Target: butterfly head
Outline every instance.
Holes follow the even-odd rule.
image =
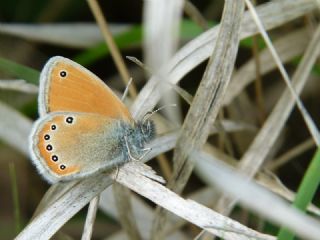
[[[156,134],[156,132],[155,125],[153,121],[149,119],[148,119],[144,121],[137,122],[137,129],[139,132],[139,134],[137,134],[141,136],[141,138],[142,142],[147,143],[152,140],[153,140]]]
[[[125,122],[122,122],[117,132],[119,134],[118,137],[120,143],[119,146],[121,146],[120,151],[123,155],[123,158],[128,160],[133,158],[136,159],[140,159],[143,155],[145,151],[145,145],[149,142],[154,138],[156,134],[155,125],[152,120],[147,120],[143,121],[139,121],[132,125]]]

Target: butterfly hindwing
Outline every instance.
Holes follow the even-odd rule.
[[[97,114],[56,112],[48,114],[37,121],[34,126],[30,138],[31,144],[30,144],[33,162],[36,166],[38,170],[48,181],[52,183],[63,180],[67,180],[92,174],[101,170],[106,170],[126,161],[123,157],[122,153],[126,150],[122,140],[123,134],[119,121]]]

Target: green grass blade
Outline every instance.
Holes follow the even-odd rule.
[[[126,49],[142,45],[143,37],[142,38],[143,30],[141,24],[133,26],[127,31],[115,36],[114,39],[119,49]],[[110,54],[109,50],[106,46],[104,42],[94,47],[82,52],[72,59],[83,65],[87,65],[106,56]],[[184,20],[181,25],[181,35],[180,35],[182,39],[191,39],[197,36],[204,31],[192,21]],[[214,24],[210,23],[209,25],[211,26]]]
[[[14,76],[15,77],[26,80],[27,82],[32,83],[38,85],[39,79],[39,71],[33,69],[6,59],[0,57],[0,71],[7,73]]]
[[[305,212],[308,205],[312,200],[319,185],[320,181],[320,149],[318,149],[312,160],[300,185],[294,201],[293,206]],[[279,230],[278,236],[278,240],[290,240],[294,239],[294,233],[283,227]]]
[[[120,49],[127,48],[139,45],[141,42],[142,36],[141,38],[142,33],[141,26],[134,26],[125,32],[120,34],[115,37],[115,41],[117,45]],[[73,60],[83,65],[87,65],[110,54],[109,50],[106,46],[104,42],[100,44],[83,52],[74,57]]]

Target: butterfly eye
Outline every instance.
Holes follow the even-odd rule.
[[[50,135],[46,134],[45,136],[44,134],[44,138],[45,140],[49,140],[50,139]]]
[[[54,130],[56,130],[56,125],[51,125],[51,129]]]
[[[67,117],[66,120],[67,123],[71,124],[73,122],[74,118],[72,117]]]
[[[62,71],[61,70],[59,74],[60,76],[61,77],[65,78],[67,76],[67,72],[63,70]]]
[[[62,164],[61,166],[60,164],[60,169],[62,170],[66,169],[66,166]]]

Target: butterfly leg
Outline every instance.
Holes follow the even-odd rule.
[[[144,147],[143,152],[139,158],[137,159],[140,160],[141,160],[151,152],[152,148],[145,148]]]
[[[113,178],[113,183],[115,183],[117,179],[119,172],[120,169],[119,166],[116,166],[116,172],[114,180]]]
[[[126,136],[124,137],[126,145],[128,152],[129,158],[134,161],[139,161],[139,159],[136,159],[136,158],[132,156],[130,148],[128,144],[127,137]]]
[[[136,158],[132,156],[129,145],[127,139],[126,135],[124,138],[125,138],[126,148],[127,146],[128,154],[129,156],[132,161],[140,161],[148,154],[149,154],[152,149],[153,148],[146,148],[142,149],[143,152],[139,158]]]

